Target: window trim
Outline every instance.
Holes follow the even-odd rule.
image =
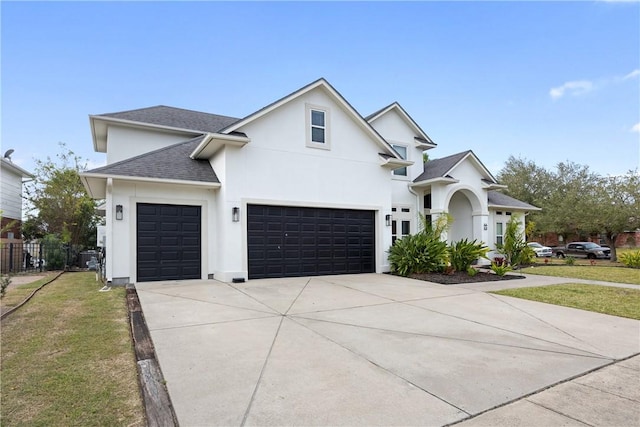
[[[402,143],[390,142],[391,147],[398,153],[403,160],[409,160],[409,146]],[[392,170],[392,177],[395,179],[409,180],[409,172],[408,165],[404,167]],[[405,152],[405,158],[402,158],[401,153],[397,151],[398,146],[404,148]],[[404,174],[397,173],[400,171],[404,171]]]
[[[330,150],[331,146],[330,129],[331,124],[330,117],[330,111],[328,108],[311,104],[305,104],[305,133],[306,137],[305,139],[307,147],[321,149]],[[312,132],[313,128],[322,128],[319,126],[312,124],[312,111],[322,112],[324,115],[324,142],[316,142],[312,140]]]
[[[392,219],[392,225],[391,229],[392,235],[392,245],[397,240],[412,234],[412,230],[415,228],[414,222],[414,218],[412,213],[413,207],[409,205],[395,205],[391,207],[393,212]],[[403,223],[408,224],[409,230],[408,234],[403,233]],[[409,212],[403,211],[405,209],[409,209]]]
[[[496,240],[496,245],[503,245],[504,243],[504,227],[503,222],[496,222],[495,232]],[[500,229],[500,234],[498,234],[498,229]]]

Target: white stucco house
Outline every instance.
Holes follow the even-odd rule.
[[[241,119],[163,106],[89,116],[95,151],[106,153],[107,165],[81,174],[85,186],[94,199],[106,199],[107,279],[116,284],[147,281],[215,278],[227,282],[246,279],[389,271],[387,251],[394,240],[417,230],[420,212],[434,217],[447,211],[456,219],[447,237],[453,241],[463,238],[478,239],[493,247],[511,213],[523,213],[537,208],[494,191],[503,188],[471,150],[423,163],[423,152],[437,146],[397,102],[363,118],[326,80],[320,79]]]

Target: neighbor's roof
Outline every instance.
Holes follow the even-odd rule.
[[[16,175],[18,175],[24,178],[32,178],[35,176],[29,172],[17,165],[12,162],[11,160],[4,157],[1,157],[0,167],[7,168]]]
[[[82,175],[101,175],[138,177],[171,180],[219,183],[218,177],[208,161],[191,159],[190,154],[206,136],[200,136],[190,140],[136,156],[125,160],[84,172]]]
[[[111,118],[171,127],[193,131],[208,132],[215,133],[241,119],[237,118],[172,107],[168,106],[160,105],[151,107],[119,112],[96,115],[95,118]]]
[[[489,207],[511,208],[525,210],[540,210],[542,209],[529,204],[506,195],[500,192],[496,191],[488,191],[488,203]]]

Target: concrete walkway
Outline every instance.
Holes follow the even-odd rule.
[[[137,284],[137,290],[175,410],[181,426],[222,425],[446,425],[463,421],[472,425],[610,425],[638,425],[640,418],[637,390],[640,374],[636,357],[539,393],[548,387],[640,353],[640,325],[638,321],[485,293],[494,283],[446,286],[387,275],[368,274],[309,278],[254,280],[243,284],[227,284],[215,281],[158,282]],[[602,402],[615,417],[589,418],[570,393],[578,393],[593,411]],[[547,278],[532,276],[527,279],[498,282],[508,286],[543,284]],[[563,407],[557,396],[571,396]],[[543,419],[539,411],[552,413]]]

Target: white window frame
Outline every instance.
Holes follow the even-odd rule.
[[[312,148],[316,148],[328,150],[331,148],[330,127],[330,112],[328,108],[316,105],[309,104],[305,104],[305,122],[306,146]],[[312,111],[322,112],[324,115],[324,125],[323,127],[312,124]],[[312,128],[323,128],[324,132],[324,142],[315,142],[312,138]]]
[[[409,171],[407,166],[392,170],[392,174],[395,179],[401,179],[405,180],[409,179]],[[391,146],[402,157],[402,153],[398,152],[397,148],[404,148],[405,152],[405,158],[402,160],[409,160],[409,146],[405,144],[400,143],[390,142]]]
[[[496,222],[496,226],[495,230],[496,234],[496,245],[503,245],[504,243],[504,234],[503,236],[504,230],[504,226],[503,222]],[[500,231],[500,234],[498,234],[498,231]]]
[[[393,205],[392,208],[392,244],[395,243],[395,240],[405,237],[411,234],[414,228],[413,213],[413,207],[406,205]],[[403,233],[403,224],[405,224],[408,223],[409,228],[408,233]],[[403,212],[403,209],[408,209],[408,212]]]

